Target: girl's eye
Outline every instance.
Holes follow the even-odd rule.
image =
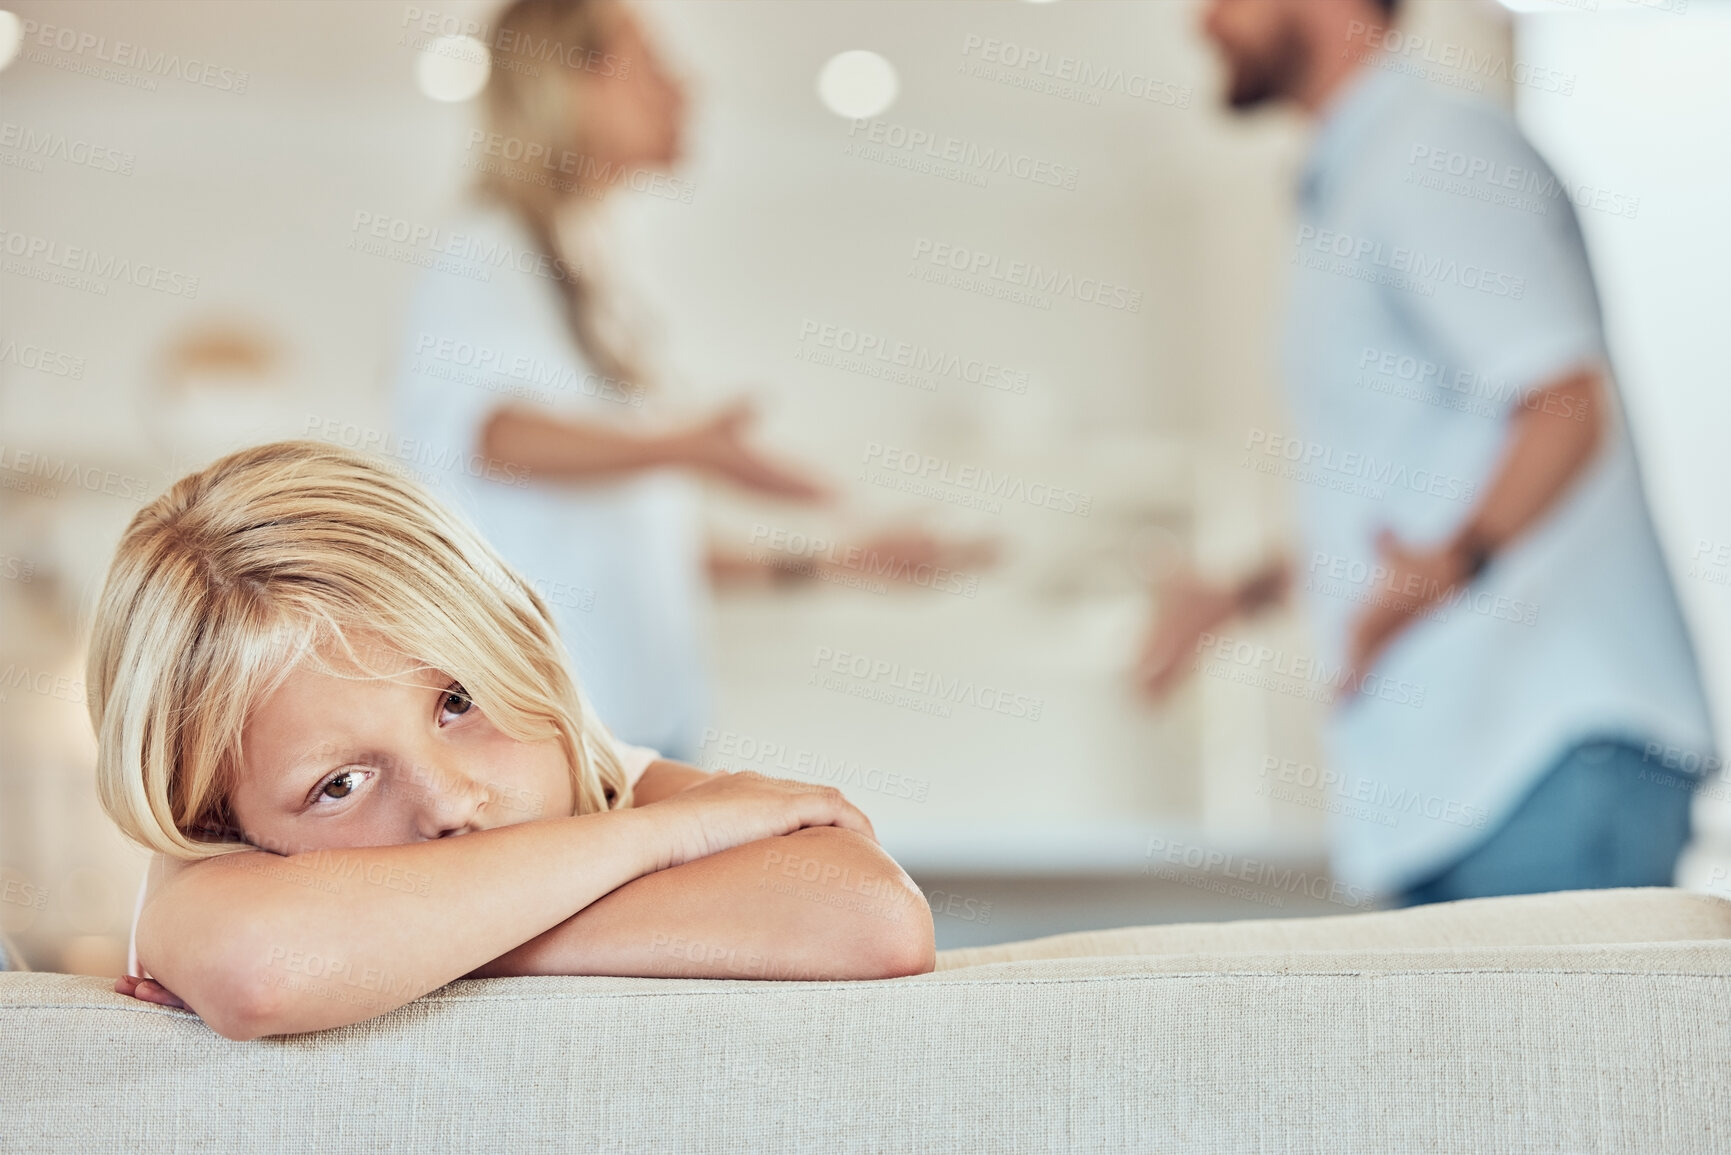
[[[460,684],[454,683],[445,692],[440,702],[441,713],[459,717],[474,708],[472,700]]]
[[[348,770],[334,776],[323,784],[318,791],[317,800],[340,800],[346,798],[358,788],[362,779],[362,772],[355,770]]]

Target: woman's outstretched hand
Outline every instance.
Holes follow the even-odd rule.
[[[663,849],[657,870],[685,863],[751,842],[784,835],[808,827],[835,826],[857,832],[875,841],[875,833],[867,817],[835,788],[765,776],[751,771],[717,771],[709,780],[638,809],[640,816],[664,822],[658,843]]]
[[[747,434],[757,415],[750,401],[740,401],[729,405],[716,415],[677,435],[675,457],[679,462],[747,489],[773,497],[804,501],[822,500],[831,496],[828,488],[799,469],[779,462],[747,443]]]

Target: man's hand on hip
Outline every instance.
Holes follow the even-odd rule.
[[[1372,588],[1368,602],[1349,628],[1346,675],[1352,685],[1376,663],[1389,644],[1406,628],[1445,599],[1467,578],[1459,552],[1448,546],[1433,550],[1417,550],[1406,547],[1386,528],[1377,537],[1378,558],[1377,569],[1383,580]]]

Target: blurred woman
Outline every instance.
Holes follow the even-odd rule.
[[[706,555],[698,517],[696,480],[713,477],[772,498],[812,501],[825,493],[816,481],[760,452],[747,438],[753,414],[740,404],[702,420],[678,419],[650,378],[639,340],[621,319],[602,272],[603,202],[617,185],[664,172],[679,159],[686,98],[630,10],[617,0],[518,0],[504,9],[491,30],[492,67],[485,92],[486,137],[478,149],[476,201],[446,235],[463,258],[425,273],[412,303],[395,397],[397,424],[435,488],[470,515],[489,539],[550,603],[567,647],[599,711],[623,740],[678,758],[694,758],[708,697],[700,633],[707,602],[706,562],[719,574],[742,577],[754,567]],[[925,535],[902,533],[877,544],[916,566],[934,560],[939,546]]]

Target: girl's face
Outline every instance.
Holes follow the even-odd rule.
[[[402,844],[574,813],[575,799],[563,752],[555,740],[527,744],[501,733],[450,677],[388,650],[392,678],[339,676],[302,664],[251,713],[242,734],[243,766],[231,804],[234,817],[252,844],[286,854],[331,848]]]
[[[661,60],[634,15],[622,5],[615,10],[616,21],[606,48],[610,63],[573,73],[574,96],[579,102],[583,138],[577,146],[599,162],[629,168],[667,168],[680,158],[685,101],[683,89]]]

